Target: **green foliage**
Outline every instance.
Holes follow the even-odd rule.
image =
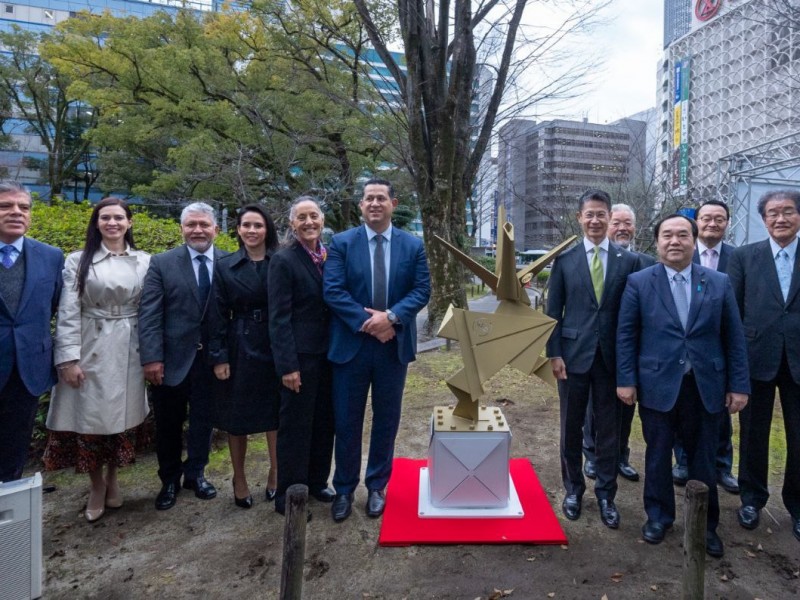
[[[549,280],[550,275],[550,271],[548,270],[541,270],[537,275],[537,280],[541,285],[545,285]]]
[[[496,261],[495,257],[487,256],[473,256],[472,258],[481,265],[488,270],[494,273],[496,268]]]
[[[61,249],[67,254],[83,247],[93,206],[87,202],[79,204],[54,199],[50,205],[39,201],[34,202],[31,215],[31,226],[28,236]],[[154,217],[131,206],[134,212],[133,227],[134,239],[138,248],[152,254],[160,253],[183,243],[179,223],[173,220]],[[220,234],[214,244],[221,249],[231,251],[238,248],[238,243],[231,236]]]

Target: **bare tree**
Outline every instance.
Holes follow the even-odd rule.
[[[409,145],[406,168],[410,171],[418,195],[433,286],[427,327],[430,332],[441,319],[450,303],[462,307],[466,306],[461,267],[433,239],[439,236],[466,247],[466,202],[501,108],[517,112],[534,101],[564,95],[579,76],[579,68],[565,79],[547,77],[547,60],[570,33],[586,25],[605,3],[580,1],[569,3],[573,8],[555,27],[522,26],[527,6],[538,3],[527,0],[396,0],[398,22],[405,53],[405,70],[389,51],[389,35],[376,18],[389,4],[381,1],[353,0],[371,41],[394,80],[402,98]],[[494,83],[479,122],[473,125],[471,108],[479,47],[493,58]],[[538,93],[525,95],[521,85],[523,72],[529,75],[534,66],[543,76],[536,87]],[[508,90],[517,90],[518,94],[505,95]]]

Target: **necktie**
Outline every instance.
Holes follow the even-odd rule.
[[[717,270],[718,262],[717,251],[714,249],[708,249],[703,252],[702,261],[703,266],[710,269]]]
[[[209,270],[207,265],[208,257],[204,255],[198,255],[195,259],[199,261],[198,278],[198,288],[201,305],[205,307],[207,302],[211,286],[210,275]]]
[[[676,273],[673,277],[674,284],[672,288],[673,296],[681,324],[685,331],[687,325],[689,308],[686,293],[685,284],[687,280],[682,273]]]
[[[780,285],[784,301],[787,299],[791,282],[792,270],[788,254],[783,248],[776,254],[776,267]]]
[[[11,255],[14,247],[10,245],[7,245],[0,249],[0,255],[2,255],[2,266],[7,269],[9,269],[13,266],[14,262]]]
[[[379,234],[374,237],[376,244],[374,255],[373,272],[373,309],[382,311],[386,309],[386,279],[385,254],[383,245],[384,237]]]
[[[595,246],[594,250],[594,254],[591,261],[590,273],[595,294],[598,304],[600,303],[602,297],[604,284],[604,276],[602,263],[600,257],[600,250],[599,246]]]

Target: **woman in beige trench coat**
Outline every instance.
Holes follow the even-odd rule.
[[[150,254],[135,250],[131,229],[132,215],[126,203],[118,198],[105,198],[95,206],[88,227],[84,250],[67,256],[64,271],[64,287],[60,301],[56,327],[54,360],[59,373],[59,381],[53,389],[46,425],[50,432],[45,453],[45,468],[58,469],[74,465],[77,472],[89,472],[91,486],[85,514],[87,521],[94,522],[104,514],[106,508],[119,508],[123,503],[117,479],[117,468],[130,463],[135,459],[136,429],[144,420],[148,412],[144,379],[138,351],[137,313],[143,282],[149,264]]]

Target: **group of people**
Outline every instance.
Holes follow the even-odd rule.
[[[558,385],[561,415],[560,455],[565,496],[561,508],[568,520],[580,519],[587,477],[594,479],[599,516],[606,527],[617,529],[621,519],[615,503],[618,475],[637,482],[640,474],[630,465],[628,442],[634,409],[637,402],[646,446],[645,463],[643,540],[654,545],[662,542],[675,519],[674,484],[684,484],[690,479],[701,481],[710,488],[705,549],[712,557],[722,557],[725,549],[716,529],[719,521],[718,483],[731,493],[742,493],[737,517],[742,528],[756,529],[761,511],[768,499],[769,440],[776,388],[783,408],[787,447],[782,498],[791,518],[793,534],[800,541],[800,334],[800,263],[796,263],[800,212],[800,193],[791,190],[769,191],[757,202],[769,239],[734,249],[723,241],[731,217],[727,205],[714,199],[701,204],[693,219],[678,213],[660,220],[654,228],[658,262],[631,249],[636,218],[628,205],[612,205],[607,192],[589,189],[579,200],[577,218],[584,234],[583,241],[558,257],[552,269],[546,313],[557,321],[546,348]],[[740,460],[738,479],[732,475],[731,416],[740,413]]]
[[[360,482],[362,429],[369,395],[372,402],[372,434],[365,478],[368,516],[379,517],[384,511],[407,366],[415,357],[416,315],[428,302],[431,285],[422,241],[390,224],[397,201],[390,181],[375,179],[366,182],[360,206],[364,224],[335,236],[328,248],[321,242],[325,214],[311,196],[298,197],[288,210],[289,231],[281,244],[274,221],[261,204],[242,206],[235,221],[239,250],[229,254],[213,246],[219,230],[213,208],[202,202],[186,205],[179,220],[184,244],[154,257],[135,248],[132,211],[122,199],[107,197],[93,207],[83,249],[64,258],[61,251],[24,236],[30,225],[31,195],[14,181],[0,181],[0,483],[22,477],[40,394],[52,389],[47,422],[46,470],[74,466],[77,472],[89,474],[90,486],[84,517],[91,523],[124,503],[116,472],[132,461],[143,439],[148,389],[154,413],[160,491],[155,500],[156,510],[172,509],[182,488],[207,501],[217,496],[217,489],[204,477],[214,428],[227,432],[233,473],[232,486],[235,506],[247,509],[254,506],[245,467],[249,434],[265,433],[269,456],[264,500],[274,501],[276,512],[285,513],[287,488],[305,483],[312,498],[330,504],[334,521],[343,521],[351,514],[354,492]],[[332,491],[328,483],[335,448],[336,466]],[[50,333],[52,315],[57,314],[55,336]],[[184,458],[184,423],[188,420]]]
[[[416,356],[416,315],[430,300],[430,276],[422,241],[390,224],[397,201],[391,182],[374,178],[365,184],[360,206],[364,224],[334,236],[328,248],[321,240],[325,214],[313,198],[301,195],[289,207],[287,239],[280,243],[274,220],[260,204],[240,208],[235,226],[240,249],[230,255],[213,246],[218,230],[214,209],[203,203],[189,204],[180,215],[183,245],[153,257],[135,248],[131,210],[120,198],[105,198],[93,208],[83,250],[69,255],[25,236],[30,225],[31,195],[15,181],[0,181],[0,482],[21,478],[40,394],[52,388],[44,463],[49,470],[73,466],[91,479],[85,517],[91,523],[124,503],[116,472],[134,459],[148,411],[146,380],[154,410],[160,489],[154,504],[159,511],[173,508],[183,487],[202,499],[214,498],[218,491],[205,477],[213,428],[228,432],[234,505],[246,509],[254,505],[246,471],[248,435],[265,433],[270,456],[264,498],[284,514],[288,486],[305,483],[312,498],[330,504],[333,521],[348,519],[361,475],[362,436],[367,400],[371,394],[372,428],[365,477],[367,515],[378,518],[384,511],[408,363]],[[557,322],[546,348],[558,386],[561,416],[560,455],[564,488],[563,513],[570,521],[580,518],[587,477],[593,478],[601,522],[615,530],[621,519],[615,503],[618,474],[635,482],[640,476],[629,461],[628,439],[637,402],[646,444],[643,539],[660,544],[676,518],[673,484],[696,478],[709,486],[706,550],[712,556],[722,556],[717,485],[742,496],[738,519],[743,528],[754,529],[768,498],[769,437],[776,389],[780,392],[788,446],[782,499],[792,519],[794,536],[800,541],[800,265],[797,261],[800,192],[772,191],[757,202],[769,239],[735,249],[722,241],[731,217],[726,204],[710,199],[697,210],[696,220],[675,213],[654,225],[658,261],[632,250],[636,218],[629,206],[612,204],[607,193],[591,189],[580,198],[577,216],[584,240],[557,258],[552,269],[546,313]],[[740,464],[738,480],[732,473],[731,414],[740,413]],[[333,490],[327,484],[334,454]],[[57,312],[54,343],[49,323]],[[182,460],[187,413],[186,458]]]

